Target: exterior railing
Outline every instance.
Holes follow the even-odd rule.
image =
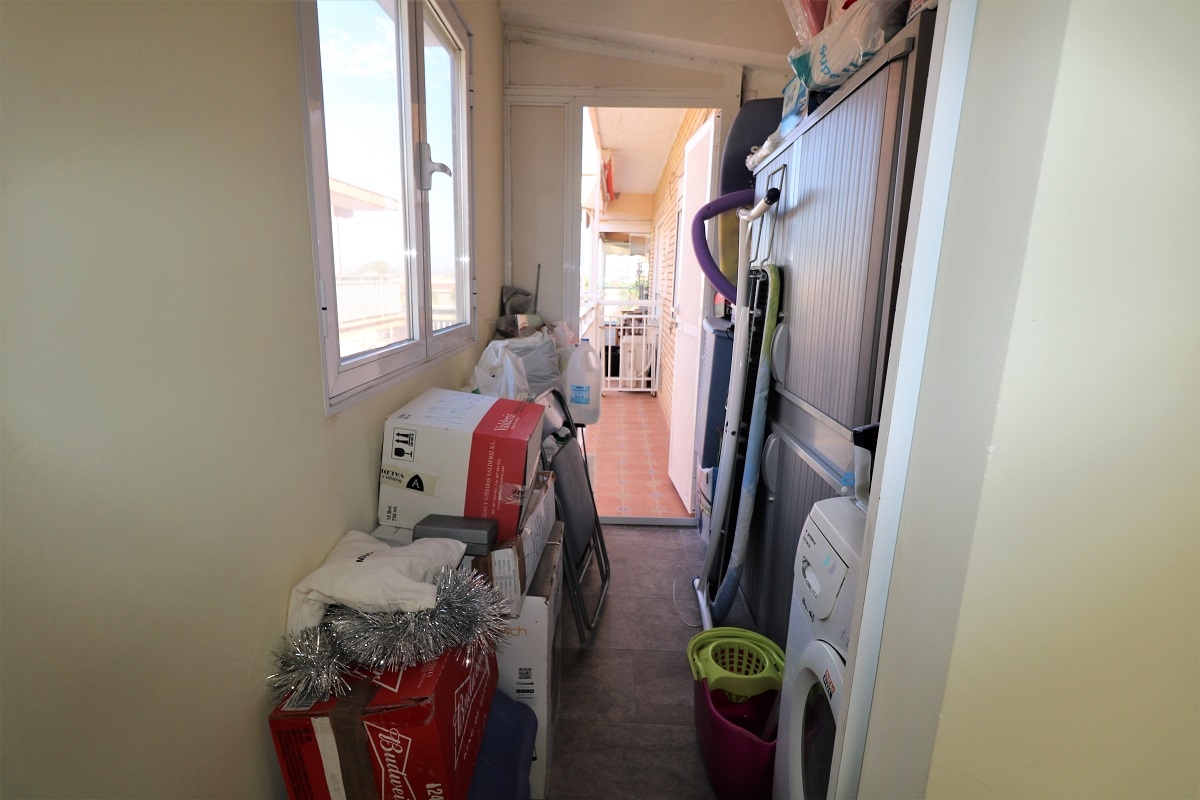
[[[596,336],[591,340],[598,343],[596,349],[604,369],[603,389],[607,390],[656,393],[658,389],[660,316],[658,304],[654,301],[602,301],[597,305]]]
[[[336,281],[339,325],[342,331],[355,331],[365,333],[368,337],[371,330],[390,331],[393,337],[397,328],[403,332],[392,341],[401,341],[408,338],[409,308],[406,280],[403,276],[387,275],[355,275],[340,277]],[[454,286],[452,282],[447,285],[434,284],[433,327],[435,332],[459,323],[457,306],[452,302]],[[445,301],[446,294],[450,295],[451,302]]]

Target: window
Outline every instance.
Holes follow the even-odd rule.
[[[469,161],[471,112],[469,33],[452,3],[427,0],[301,0],[298,6],[309,154],[310,188],[328,413],[416,371],[421,365],[472,344],[476,338]]]

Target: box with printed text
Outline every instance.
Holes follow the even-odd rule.
[[[521,613],[522,604],[553,528],[556,523],[556,503],[554,490],[555,474],[548,472],[537,472],[529,494],[519,536],[500,543],[484,556],[476,556],[471,559],[472,567],[486,578],[508,602],[509,616],[516,616]]]
[[[547,785],[558,706],[560,661],[559,627],[562,575],[561,555],[562,523],[557,522],[545,547],[539,565],[532,579],[520,615],[509,621],[508,630],[498,646],[498,690],[533,709],[538,719],[534,758],[530,773],[531,797],[537,800],[546,797]]]
[[[541,450],[541,405],[483,395],[433,388],[387,417],[384,424],[378,511],[379,524],[410,530],[429,513],[497,520],[499,542],[516,537],[526,492],[533,477]]]
[[[497,668],[494,654],[467,659],[462,649],[449,650],[436,660],[403,670],[353,676],[348,694],[309,706],[295,706],[288,698],[272,712],[268,721],[288,795],[294,800],[335,800],[347,798],[398,798],[428,800],[435,798],[467,798],[476,761],[497,680]]]

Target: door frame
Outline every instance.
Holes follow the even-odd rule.
[[[952,0],[942,3],[936,18],[919,150],[913,172],[914,184],[904,255],[905,270],[898,296],[894,335],[889,356],[893,375],[886,388],[868,514],[862,566],[865,575],[857,591],[855,614],[859,627],[845,667],[852,680],[838,720],[830,796],[840,800],[858,797],[879,665],[887,602],[895,556],[938,273],[946,217],[978,0]],[[929,759],[923,743],[908,743],[907,751],[913,758]],[[935,680],[925,687],[941,696]]]
[[[511,28],[505,32],[506,56],[510,42],[530,43],[627,60],[643,61],[649,65],[671,65],[714,73],[720,77],[720,85],[712,88],[684,88],[653,85],[657,71],[651,68],[644,71],[648,84],[637,87],[600,88],[588,86],[514,86],[506,73],[504,146],[506,167],[511,166],[511,138],[510,111],[515,106],[561,106],[565,115],[564,180],[562,231],[563,259],[562,320],[577,326],[579,321],[580,239],[578,212],[582,199],[579,177],[582,169],[582,112],[588,106],[613,107],[713,108],[721,110],[720,142],[728,141],[729,129],[740,106],[743,68],[740,64],[708,62],[592,40]],[[513,285],[511,169],[505,168],[505,284]]]

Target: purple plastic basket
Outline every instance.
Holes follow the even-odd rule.
[[[775,750],[774,731],[767,732],[770,740],[763,739],[764,731],[779,692],[773,690],[754,696],[741,703],[733,703],[723,691],[708,691],[707,680],[694,681],[694,714],[698,742],[712,788],[721,800],[769,800],[771,796]]]

